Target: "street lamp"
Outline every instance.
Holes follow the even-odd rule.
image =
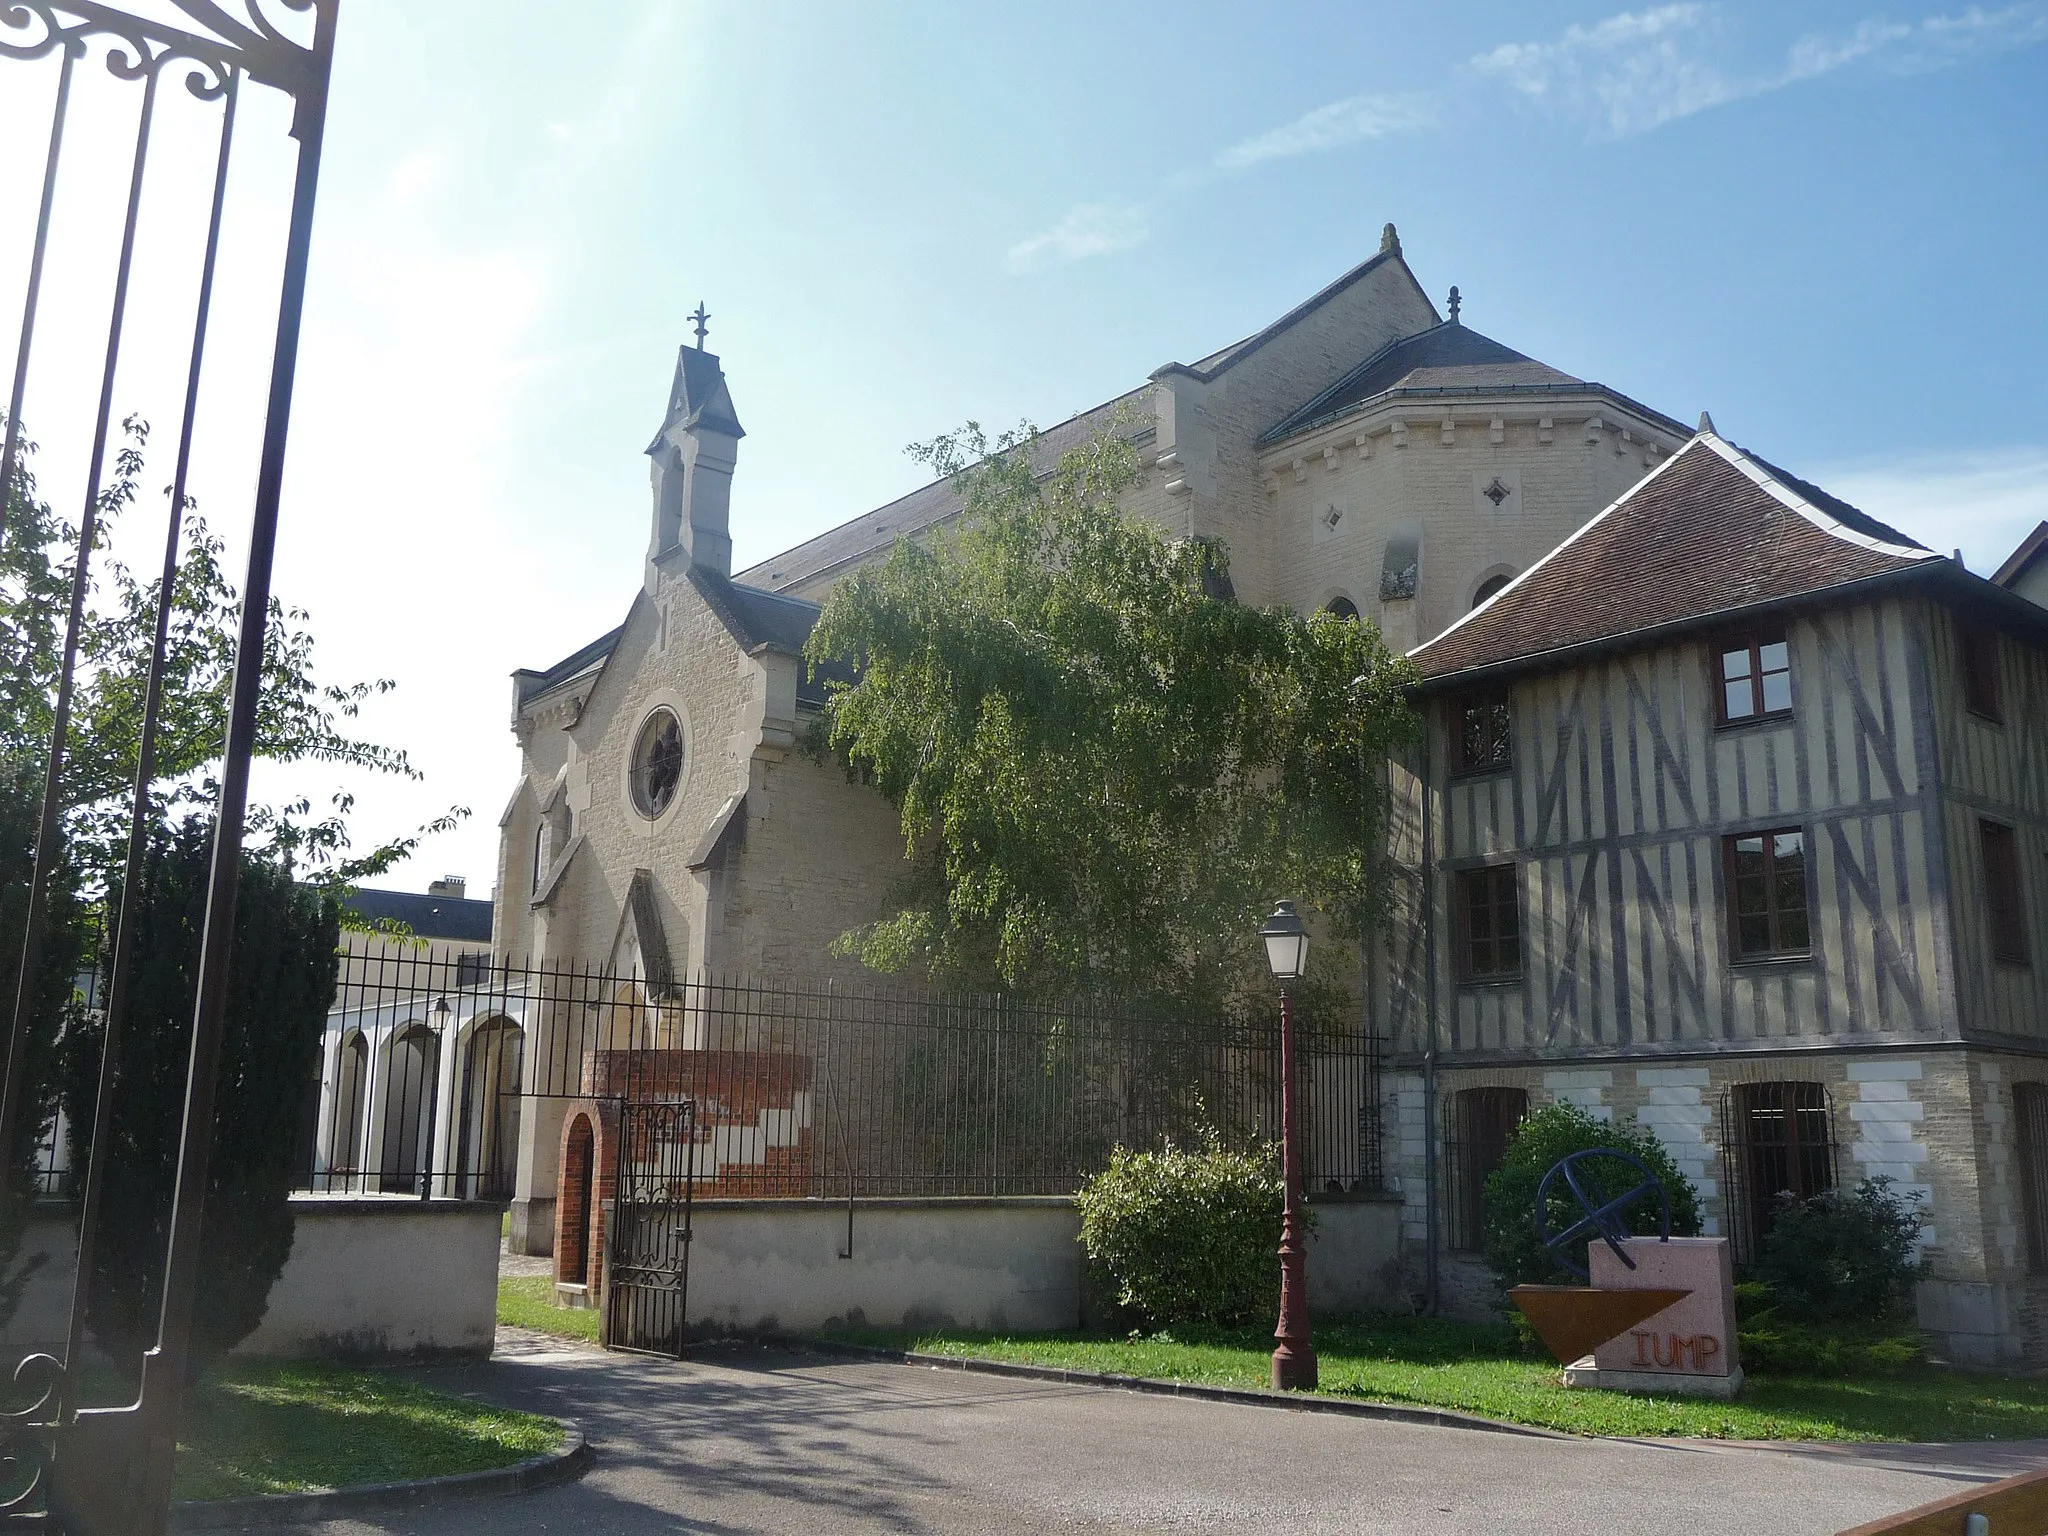
[[[1307,1312],[1305,1281],[1305,1252],[1301,1230],[1295,1058],[1291,988],[1306,973],[1308,930],[1291,901],[1280,901],[1259,931],[1266,948],[1269,966],[1280,989],[1281,1019],[1282,1125],[1284,1201],[1279,1255],[1281,1266],[1280,1314],[1274,1337],[1278,1342],[1272,1358],[1272,1383],[1277,1390],[1314,1389],[1319,1379]]]

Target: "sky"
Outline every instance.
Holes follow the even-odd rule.
[[[619,622],[638,584],[648,527],[646,448],[700,299],[745,429],[732,503],[738,569],[920,484],[904,446],[964,423],[1053,422],[1254,331],[1374,252],[1387,221],[1431,294],[1459,285],[1469,326],[1687,421],[1708,408],[1722,433],[1988,573],[2047,511],[2048,0],[1974,6],[1684,3],[1651,6],[1113,3],[1020,6],[622,3],[602,8],[510,0],[342,0],[285,491],[275,590],[309,612],[325,679],[392,678],[356,725],[413,755],[420,781],[347,778],[322,765],[258,772],[259,798],[352,791],[359,844],[401,834],[454,804],[472,814],[379,883],[411,890],[451,873],[488,895],[497,864],[496,822],[517,778],[509,672],[548,665]],[[137,92],[93,66],[79,74],[25,408],[43,491],[74,514],[86,481]],[[202,514],[231,539],[248,517],[291,160],[279,102],[251,89],[241,105],[191,483]],[[155,423],[148,484],[168,484],[218,117],[172,84],[158,109],[113,413]],[[0,360],[13,357],[54,72],[0,61]],[[124,518],[116,555],[152,564],[161,498]]]

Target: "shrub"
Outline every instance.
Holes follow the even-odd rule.
[[[1540,1181],[1553,1165],[1571,1153],[1595,1148],[1623,1152],[1640,1159],[1663,1183],[1670,1202],[1672,1235],[1696,1235],[1700,1228],[1697,1193],[1654,1134],[1644,1127],[1600,1121],[1578,1106],[1559,1102],[1525,1117],[1511,1138],[1501,1167],[1488,1178],[1483,1193],[1484,1257],[1504,1289],[1522,1283],[1567,1283],[1579,1278],[1555,1262],[1538,1235],[1533,1209]],[[1635,1173],[1620,1164],[1602,1161],[1588,1166],[1581,1175],[1590,1195],[1597,1186],[1603,1199],[1621,1195],[1635,1180]],[[1552,1232],[1570,1225],[1583,1214],[1560,1181],[1551,1191],[1548,1219]],[[1651,1236],[1659,1231],[1658,1202],[1647,1197],[1625,1213],[1625,1225],[1634,1233]]]
[[[1285,1196],[1275,1148],[1230,1152],[1212,1133],[1201,1148],[1192,1150],[1171,1144],[1146,1153],[1117,1147],[1107,1169],[1090,1180],[1076,1196],[1082,1219],[1081,1238],[1094,1282],[1117,1306],[1142,1325],[1155,1329],[1186,1323],[1240,1325],[1271,1314],[1278,1305],[1278,1244]]]
[[[296,884],[279,862],[250,854],[244,858],[235,924],[191,1350],[194,1367],[211,1363],[255,1329],[293,1245],[294,1219],[287,1202],[297,1163],[305,1089],[314,1072],[337,973],[338,909],[333,899]],[[128,1370],[154,1341],[188,1067],[197,965],[212,841],[210,824],[196,819],[154,834],[129,919],[137,924],[110,1137],[113,1175],[105,1185],[87,1323],[104,1352]],[[91,1026],[75,1032],[65,1091],[75,1168],[85,1167],[103,1031]]]
[[[1773,1314],[1789,1322],[1823,1326],[1839,1332],[1842,1325],[1897,1323],[1909,1316],[1912,1285],[1923,1271],[1917,1241],[1923,1220],[1917,1203],[1893,1191],[1890,1178],[1865,1179],[1852,1193],[1834,1190],[1782,1205],[1771,1223],[1754,1276],[1770,1288]]]

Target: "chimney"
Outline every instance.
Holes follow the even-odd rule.
[[[466,887],[466,877],[450,875],[429,883],[427,890],[429,896],[460,900],[465,899]]]
[[[730,576],[729,502],[739,440],[745,434],[736,417],[718,358],[699,347],[684,346],[680,351],[667,418],[650,446],[653,523],[647,579],[651,591],[656,567],[680,556],[689,564]]]

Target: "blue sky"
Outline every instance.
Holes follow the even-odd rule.
[[[1044,4],[1026,7],[639,4],[609,6],[344,0],[278,586],[313,610],[325,665],[337,675],[390,674],[402,685],[365,723],[416,752],[426,783],[360,787],[363,832],[393,832],[456,800],[476,813],[395,882],[455,871],[489,887],[497,814],[514,781],[507,673],[555,659],[619,620],[635,586],[647,528],[645,459],[688,313],[702,298],[746,429],[734,499],[736,562],[745,565],[912,487],[920,477],[901,447],[965,421],[1055,420],[1257,328],[1371,253],[1389,219],[1430,292],[1461,286],[1468,324],[1687,420],[1706,407],[1726,434],[1987,570],[2048,508],[2048,284],[2048,4],[1536,6]],[[0,184],[0,242],[12,248],[21,203]],[[174,414],[142,378],[121,405]],[[46,479],[62,483],[63,433],[48,432]],[[240,505],[223,468],[219,515]],[[253,223],[276,187],[239,205]]]

